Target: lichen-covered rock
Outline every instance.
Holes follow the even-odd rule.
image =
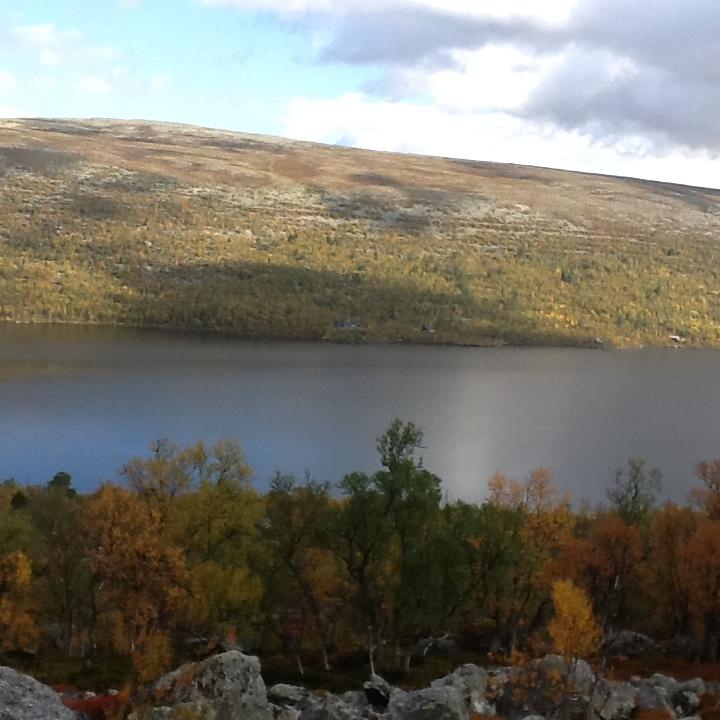
[[[286,684],[275,684],[267,690],[267,696],[269,701],[275,705],[303,710],[315,706],[318,702],[316,696],[309,690],[303,687]]]
[[[152,688],[149,699],[152,707],[143,718],[149,720],[180,720],[188,717],[200,720],[274,720],[278,713],[268,702],[265,685],[260,672],[259,658],[245,655],[238,651],[231,651],[211,657],[201,662],[188,664],[160,678]]]
[[[292,713],[287,717],[302,720],[354,720],[361,717],[368,707],[368,702],[363,691],[350,691],[338,696],[328,694],[324,695],[318,695],[304,688],[290,685],[279,684],[271,687],[268,691],[268,700],[276,707]]]
[[[74,720],[75,714],[63,705],[59,697],[52,689],[32,678],[6,667],[0,667],[0,720]]]
[[[640,710],[664,710],[672,720],[676,717],[669,692],[664,684],[659,683],[655,683],[651,680],[645,680],[637,684],[637,688],[636,707]]]
[[[464,699],[466,707],[470,712],[495,715],[494,708],[486,701],[484,697],[488,684],[488,671],[474,664],[466,664],[459,667],[453,672],[432,682],[430,688],[453,687],[460,692]]]
[[[468,720],[469,716],[463,695],[455,686],[443,686],[410,692],[406,692],[399,690],[393,690],[387,710],[387,717],[391,720]]]
[[[306,709],[301,712],[299,716],[299,720],[357,720],[362,717],[365,707],[360,707],[353,702],[346,702],[340,697],[333,695],[326,695],[318,700],[318,702],[311,708]]]
[[[632,684],[623,682],[613,683],[601,679],[596,685],[591,696],[591,708],[594,715],[602,720],[623,720],[630,717],[636,707],[637,690]]]

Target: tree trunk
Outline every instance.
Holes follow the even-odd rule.
[[[718,624],[714,616],[710,612],[704,616],[703,623],[702,654],[702,660],[709,663],[713,663],[717,662],[718,654]]]
[[[374,655],[375,646],[374,645],[374,634],[373,627],[369,625],[368,630],[368,653],[370,669],[371,674],[375,674]]]
[[[408,676],[410,673],[410,669],[412,654],[412,650],[408,647],[403,655],[402,670],[403,675]]]
[[[293,650],[293,654],[295,659],[297,668],[301,676],[304,676],[304,668],[299,654],[297,650]]]

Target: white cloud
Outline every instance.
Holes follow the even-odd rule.
[[[420,118],[419,101],[467,119],[475,112],[481,125],[493,113],[503,111],[523,126],[542,127],[564,142],[570,134],[596,141],[592,147],[615,148],[624,159],[632,153],[646,166],[652,164],[648,157],[672,159],[694,151],[686,166],[696,168],[696,158],[720,154],[720,130],[714,119],[720,114],[720,49],[716,30],[720,17],[720,3],[710,0],[547,0],[338,0],[200,0],[206,4],[272,12],[311,39],[319,62],[365,66],[375,74],[362,90],[382,101],[409,101]],[[584,154],[577,161],[586,167]],[[606,153],[597,159],[607,162]]]
[[[42,66],[51,67],[74,65],[80,62],[93,63],[115,61],[121,56],[118,50],[109,46],[98,46],[86,43],[83,34],[76,30],[59,30],[52,22],[34,25],[24,25],[13,28],[12,37],[21,49],[28,50],[33,53],[37,62]]]
[[[535,0],[199,0],[203,5],[234,7],[240,10],[263,11],[274,12],[284,16],[313,13],[319,13],[339,15],[348,11],[389,10],[400,8],[423,8],[458,15],[506,19],[514,17],[527,17],[539,19],[544,23],[556,23],[565,21],[579,0],[548,0],[540,4]]]
[[[519,118],[505,111],[461,112],[444,110],[434,105],[382,100],[359,93],[350,93],[331,100],[295,99],[290,106],[284,131],[289,137],[317,142],[336,143],[379,150],[407,152],[461,158],[534,165],[710,186],[718,186],[716,163],[708,153],[675,147],[660,155],[649,155],[651,148],[641,136],[632,136],[613,143],[599,143],[587,134]]]
[[[84,94],[93,95],[102,95],[107,94],[111,91],[112,87],[111,81],[106,77],[95,75],[87,75],[78,79],[75,86],[78,91]]]
[[[21,44],[35,52],[39,63],[45,66],[53,66],[58,64],[63,55],[63,50],[69,46],[73,46],[78,40],[81,34],[76,31],[69,31],[63,32],[56,29],[53,23],[45,23],[40,25],[19,26],[14,29],[14,35]]]
[[[508,45],[490,45],[474,51],[461,50],[453,52],[454,66],[433,71],[419,69],[412,71],[418,82],[423,81],[423,91],[429,95],[435,103],[444,108],[459,111],[465,111],[491,108],[516,109],[524,103],[545,69],[551,62],[551,58],[539,58],[518,48]]]

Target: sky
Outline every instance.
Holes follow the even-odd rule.
[[[720,2],[716,0],[215,0],[0,0],[0,117],[97,117],[161,120],[376,149],[536,165],[720,187]]]

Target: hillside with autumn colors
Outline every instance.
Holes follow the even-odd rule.
[[[489,482],[487,499],[479,504],[443,501],[442,481],[416,459],[423,433],[414,424],[395,421],[378,440],[379,472],[348,474],[335,488],[278,474],[267,493],[256,492],[239,446],[232,441],[178,448],[165,441],[154,444],[149,457],[132,459],[121,471],[122,484],[106,484],[87,496],[75,493],[70,476],[60,472],[44,486],[0,485],[0,664],[19,666],[46,681],[100,689],[147,682],[181,662],[237,646],[260,653],[266,678],[343,689],[372,669],[415,687],[467,660],[532,657],[555,651],[568,658],[585,657],[619,677],[668,668],[677,676],[720,680],[720,459],[698,463],[690,506],[656,505],[660,477],[637,460],[618,470],[605,507],[577,506],[558,494],[550,470],[539,468],[522,481],[495,475]],[[620,633],[644,633],[640,665],[611,651]]]
[[[720,291],[716,259],[720,222],[720,191],[612,177],[519,166],[364,151],[171,124],[91,120],[1,120],[0,133],[0,321],[76,323],[206,329],[257,336],[356,341],[439,342],[457,344],[547,344],[666,345],[676,341],[701,346],[720,346]]]

